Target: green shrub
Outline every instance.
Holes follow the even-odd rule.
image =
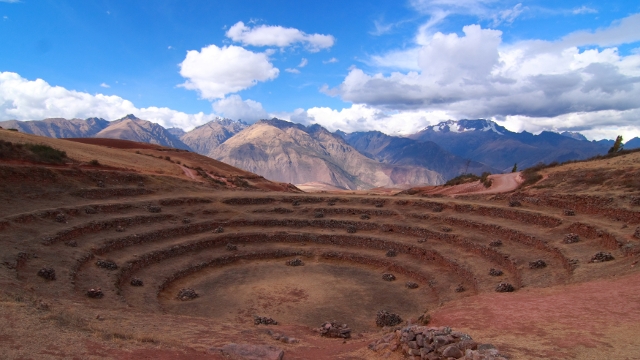
[[[444,184],[444,186],[451,186],[463,184],[480,180],[481,178],[476,175],[472,174],[463,174],[451,179]]]
[[[51,163],[62,163],[68,159],[66,152],[55,149],[47,145],[37,144],[26,144],[25,146],[33,155],[33,160],[38,162]]]
[[[90,161],[89,160],[89,164],[93,166],[99,166],[101,165],[98,160],[94,159]]]

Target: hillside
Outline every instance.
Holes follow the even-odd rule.
[[[423,142],[407,138],[389,136],[380,132],[373,131],[371,132],[358,132],[342,135],[347,143],[366,156],[384,163],[395,165],[417,166],[438,172],[447,180],[464,173],[470,173],[479,175],[484,172],[497,173],[501,171],[478,162],[465,159],[448,152],[432,141]]]
[[[76,119],[50,118],[42,120],[22,121],[12,120],[0,122],[0,127],[7,129],[12,128],[16,129],[24,133],[42,136],[58,138],[81,137],[91,137],[99,132],[109,126],[110,122],[101,118]]]
[[[463,158],[473,160],[499,169],[504,172],[509,171],[516,162],[521,169],[540,163],[562,162],[568,160],[585,159],[600,154],[606,153],[610,146],[602,143],[585,141],[548,131],[535,135],[527,132],[517,133],[512,132],[492,121],[486,120],[462,120],[444,122],[430,127],[408,137],[421,141],[432,141],[454,154]]]
[[[241,121],[236,121],[228,119],[218,119],[201,125],[190,131],[181,135],[180,140],[189,146],[194,151],[203,155],[208,156],[221,144],[247,127],[249,125]]]
[[[368,158],[349,145],[341,138],[316,125],[308,127],[280,120],[275,119],[261,121],[243,130],[212,151],[211,156],[219,160],[261,175],[273,180],[298,184],[313,182],[320,182],[346,189],[360,189],[384,186],[390,187],[414,184],[438,184],[443,182],[443,177],[434,171],[414,166],[394,165],[384,164]]]
[[[104,138],[119,139],[154,144],[174,148],[188,150],[191,148],[171,134],[163,127],[155,123],[137,118],[133,115],[127,115],[126,117],[110,122],[109,126],[92,136],[96,138]]]

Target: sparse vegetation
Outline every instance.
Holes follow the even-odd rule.
[[[485,188],[489,188],[492,184],[492,180],[487,177],[491,175],[491,173],[487,172],[483,172],[480,178],[480,182],[484,185]]]
[[[0,159],[13,160],[18,160],[42,163],[60,164],[69,160],[67,156],[66,152],[55,149],[47,145],[37,144],[22,144],[9,142],[0,140]]]
[[[99,166],[101,165],[98,160],[94,159],[90,161],[89,160],[89,164],[93,166]]]

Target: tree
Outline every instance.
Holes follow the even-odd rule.
[[[622,150],[623,150],[623,143],[622,145],[623,137],[620,135],[618,135],[614,144],[609,150],[608,153],[611,154],[616,153]]]
[[[517,163],[515,163],[512,169],[512,173],[518,172],[517,171]]]

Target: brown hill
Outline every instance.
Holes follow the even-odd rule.
[[[228,119],[218,119],[197,127],[181,136],[180,140],[186,144],[194,151],[203,155],[208,156],[222,143],[247,127],[249,126],[241,121],[236,121]]]
[[[383,186],[388,187],[409,184],[438,184],[444,181],[439,173],[420,167],[391,165],[380,163],[361,154],[342,139],[318,125],[308,127],[276,119],[261,121],[245,129],[229,139],[212,151],[210,155],[219,160],[264,176],[275,181],[299,184],[311,182],[320,182],[346,189],[363,189]]]
[[[188,146],[171,134],[163,127],[155,123],[137,118],[133,115],[127,115],[126,117],[111,122],[108,126],[97,133],[92,137],[102,138],[120,139],[155,144],[173,148],[189,150]]]

